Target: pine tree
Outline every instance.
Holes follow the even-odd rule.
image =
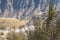
[[[33,17],[33,21],[35,28],[35,30],[33,34],[35,34],[33,36],[34,39],[32,40],[55,40],[56,34],[55,36],[55,32],[54,34],[55,30],[53,30],[53,26],[50,25],[53,20],[54,20],[55,14],[55,9],[54,11],[53,6],[51,0],[49,0],[49,8],[48,13],[48,17],[45,22],[46,22],[46,31],[44,30],[43,32],[40,27],[41,26],[40,22],[41,24],[41,20],[40,17]],[[52,26],[52,31],[51,29]],[[32,36],[30,36],[31,37],[32,39]],[[43,25],[43,24],[42,23],[42,25]],[[30,35],[31,35],[31,34],[30,33]]]
[[[49,35],[50,33],[49,38],[49,40],[55,40],[56,36],[56,32],[54,28],[55,27],[51,25],[51,22],[55,21],[54,20],[55,15],[55,11],[53,7],[52,0],[49,0],[49,5],[48,16],[46,23],[46,33],[47,31]]]
[[[54,19],[55,13],[55,11],[52,4],[52,0],[49,0],[49,8],[48,13],[48,17],[46,21],[46,25],[47,23],[46,27],[47,31],[46,29],[47,32],[49,27],[50,22]]]

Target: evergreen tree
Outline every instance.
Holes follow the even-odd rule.
[[[54,19],[55,13],[55,11],[52,4],[52,0],[49,0],[49,5],[48,16],[47,20],[46,21],[46,25],[47,23],[46,28],[47,30],[45,31],[48,31],[50,22]]]
[[[56,28],[50,24],[54,21],[55,13],[55,11],[53,7],[52,0],[49,0],[49,8],[48,13],[48,17],[46,21],[46,33],[47,31],[49,35],[49,39],[47,40],[55,40],[56,36],[56,32],[54,28]]]
[[[56,37],[56,34],[55,34],[55,29],[53,29],[55,27],[51,26],[51,22],[54,20],[54,17],[55,17],[55,11],[52,4],[52,0],[49,0],[49,10],[48,10],[48,17],[45,22],[46,22],[46,31],[44,30],[45,31],[41,30],[40,26],[41,26],[41,22],[42,20],[40,19],[40,17],[33,17],[33,22],[35,27],[35,31],[33,32],[34,35],[33,36],[30,36],[30,39],[33,37],[33,40],[55,40]],[[42,25],[43,25],[43,24]],[[31,32],[30,32],[31,33]],[[30,35],[31,35],[31,34]]]

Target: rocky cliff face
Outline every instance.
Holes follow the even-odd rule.
[[[25,18],[23,17],[27,16],[37,13],[41,12],[42,9],[44,11],[47,5],[47,0],[0,0],[0,17],[17,17],[18,15],[18,18]]]
[[[0,17],[4,17],[8,18],[6,17],[10,18],[14,17],[12,18],[18,18],[21,19],[19,18],[23,19],[28,16],[30,16],[34,14],[38,14],[38,13],[46,11],[46,9],[48,6],[48,0],[0,0]],[[59,7],[60,1],[60,0],[52,0],[53,5],[55,9],[56,10],[60,10],[60,5]]]

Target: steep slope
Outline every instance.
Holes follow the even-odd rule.
[[[48,4],[47,0],[0,0],[0,6],[1,4],[0,9],[0,17],[11,17],[9,18],[14,17],[16,17],[19,16],[17,17],[22,19],[26,16],[32,15],[36,13],[38,13],[42,11],[45,11],[46,7]]]
[[[17,16],[20,20],[20,18],[22,19],[26,18],[24,17],[27,16],[31,15],[45,11],[47,10],[45,10],[48,5],[48,0],[0,0],[0,17],[11,17],[9,18],[15,17],[16,18]],[[52,2],[54,6],[54,7],[56,10],[60,10],[60,5],[59,7],[60,1],[60,0],[52,0]]]
[[[34,14],[36,16],[41,14],[42,13],[42,15],[44,11],[45,12],[48,7],[48,0],[0,0],[0,17],[11,18],[24,19],[30,19],[30,16],[31,18]],[[53,4],[55,10],[59,10],[60,12],[60,5],[59,7],[60,3],[60,0],[52,0],[52,4]],[[38,14],[39,12],[40,14]],[[31,20],[30,21],[31,23]]]

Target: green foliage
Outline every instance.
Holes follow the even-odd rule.
[[[60,17],[58,18],[56,24],[57,22],[57,28],[56,26],[57,31],[56,29],[57,34],[56,32],[57,36],[56,34],[56,40],[60,40]]]
[[[6,28],[4,26],[0,26],[0,30],[5,30]]]
[[[45,37],[46,35],[41,31],[39,27],[38,27],[36,28],[35,29],[34,33],[35,37],[34,35],[35,39],[36,40],[45,40],[46,38]]]
[[[0,35],[4,35],[4,33],[2,32],[0,32]]]
[[[21,32],[17,34],[19,35],[19,40],[26,40],[26,34],[25,36],[24,32],[20,31]]]
[[[40,17],[33,17],[34,26],[39,26],[40,28],[40,24],[41,20]]]
[[[50,0],[49,4],[48,17],[45,22],[45,23],[42,24],[42,26],[43,30],[40,29],[41,24],[40,24],[42,20],[41,21],[40,17],[35,17],[35,19],[33,19],[34,25],[35,26],[34,37],[35,40],[52,40],[54,39],[55,40],[54,36],[57,35],[53,32],[55,32],[55,30],[53,26],[50,27],[51,23],[53,20],[55,16],[55,10],[53,8],[51,0]],[[43,26],[44,26],[44,27],[43,28]],[[45,32],[45,30],[46,30],[46,31]],[[52,35],[52,33],[53,33],[53,34]],[[50,39],[48,39],[48,38],[49,38]]]
[[[52,4],[51,0],[50,0],[49,5],[48,17],[49,20],[52,20],[53,19],[55,15],[55,11]]]
[[[17,33],[13,31],[12,31],[8,33],[7,36],[7,40],[25,40],[25,34],[23,32]]]
[[[18,28],[20,29],[24,27],[24,25],[20,26]]]
[[[13,31],[14,32],[9,32],[7,35],[7,40],[18,40],[18,38],[17,34]]]
[[[55,11],[52,4],[52,0],[49,0],[49,8],[48,13],[48,17],[46,21],[46,30],[47,32],[49,28],[52,21],[54,20],[55,16]]]
[[[52,0],[49,0],[49,10],[48,10],[48,17],[46,21],[46,31],[45,32],[49,34],[45,36],[48,37],[47,40],[55,40],[56,37],[56,31],[55,30],[56,30],[56,27],[54,25],[51,25],[51,23],[54,24],[52,23],[54,21],[54,18],[55,18],[55,11],[52,4]],[[48,36],[48,35],[50,35]],[[49,38],[49,39],[48,39]]]
[[[35,30],[33,31],[29,31],[28,38],[29,36],[28,40],[45,40],[45,35],[41,30],[40,28],[41,24],[40,25],[41,21],[41,18],[39,17],[35,17],[34,15],[33,20],[33,21],[35,28]]]

